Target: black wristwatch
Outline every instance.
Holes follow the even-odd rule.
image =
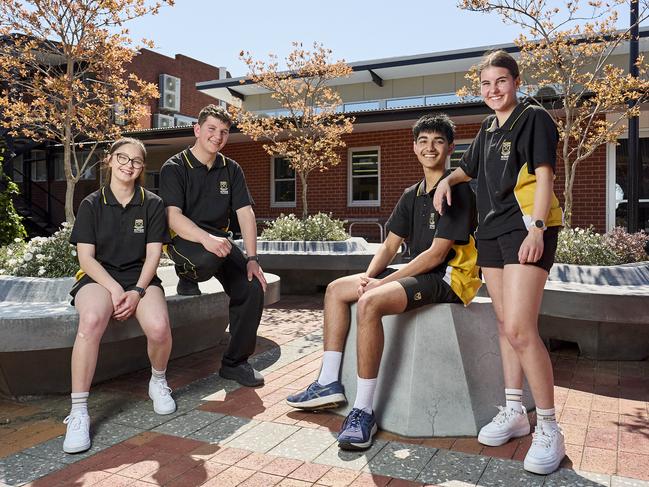
[[[258,263],[259,263],[259,259],[258,255],[251,255],[253,256],[248,256],[246,260],[248,261],[246,262],[254,261]]]
[[[531,226],[533,226],[541,230],[546,230],[547,226],[546,228],[545,222],[541,219],[537,219],[531,223]]]
[[[140,298],[144,297],[146,290],[145,289],[141,287],[135,286],[132,290],[136,291],[139,294]]]

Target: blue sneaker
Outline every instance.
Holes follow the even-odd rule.
[[[287,397],[286,401],[289,406],[305,410],[313,410],[330,408],[334,408],[346,403],[346,398],[344,394],[344,386],[338,381],[323,386],[315,381],[305,390],[296,394]]]
[[[338,436],[338,446],[344,450],[364,450],[370,448],[373,442],[373,437],[377,431],[377,427],[374,413],[368,413],[361,409],[353,408],[344,421]]]

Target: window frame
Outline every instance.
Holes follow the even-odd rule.
[[[271,196],[270,203],[270,208],[295,208],[297,205],[297,172],[295,170],[295,175],[293,179],[295,199],[291,202],[276,201],[276,194],[275,185],[276,181],[290,181],[290,178],[275,179],[275,159],[289,159],[282,156],[271,156],[270,161],[270,192]]]
[[[380,207],[381,203],[381,146],[364,146],[362,147],[354,147],[348,148],[347,155],[348,164],[347,165],[347,207]],[[369,150],[376,150],[378,159],[378,174],[376,175],[377,181],[377,200],[353,200],[353,181],[354,177],[352,173],[352,154],[355,152],[371,151]]]

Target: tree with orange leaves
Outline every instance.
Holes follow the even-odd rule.
[[[0,123],[14,136],[20,136],[39,141],[53,141],[63,144],[65,178],[67,182],[65,204],[66,221],[74,221],[73,202],[75,185],[86,171],[96,164],[94,156],[100,142],[117,138],[124,129],[134,127],[138,120],[147,114],[146,104],[151,97],[157,97],[157,87],[132,75],[127,76],[125,69],[136,53],[124,24],[134,18],[157,13],[162,3],[173,5],[173,0],[151,4],[145,0],[1,0],[0,8]],[[88,153],[81,157],[82,149]]]
[[[554,94],[544,100],[554,111],[553,117],[560,133],[559,152],[563,161],[565,172],[564,195],[564,211],[566,224],[570,226],[573,214],[573,189],[578,168],[601,144],[614,143],[625,129],[625,120],[639,114],[641,103],[646,102],[649,85],[647,78],[647,66],[642,57],[638,62],[640,77],[634,78],[623,68],[613,63],[612,57],[630,37],[629,30],[618,30],[616,26],[618,17],[615,8],[629,2],[625,0],[589,0],[585,6],[577,0],[566,0],[562,8],[550,6],[546,0],[460,0],[459,7],[470,11],[499,13],[504,22],[519,26],[524,32],[514,41],[520,50],[519,66],[539,99],[544,94]],[[475,68],[466,75],[472,85],[457,92],[461,96],[479,92],[479,80]],[[646,0],[639,16],[641,22],[647,18]]]
[[[306,218],[308,214],[307,196],[308,176],[314,170],[323,171],[340,163],[340,156],[337,151],[345,146],[342,136],[352,132],[354,119],[336,111],[342,103],[338,93],[327,85],[327,81],[350,76],[353,70],[342,59],[333,63],[331,50],[315,42],[312,51],[305,50],[300,43],[294,42],[292,52],[285,58],[287,71],[279,71],[277,55],[270,54],[268,61],[255,60],[249,52],[241,52],[240,57],[248,67],[250,80],[271,92],[271,96],[286,111],[284,116],[270,117],[239,109],[233,109],[240,130],[254,140],[264,142],[263,148],[269,155],[286,157],[300,178],[302,189],[302,218]]]

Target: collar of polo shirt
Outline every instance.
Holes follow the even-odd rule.
[[[206,165],[196,158],[189,148],[188,148],[182,152],[182,158],[187,167],[193,169],[195,168],[206,167]],[[227,165],[227,161],[224,155],[219,152],[216,157],[216,160],[220,161],[220,166],[211,166],[214,167],[224,167]]]
[[[434,193],[440,181],[449,175],[453,171],[450,169],[446,169],[441,178],[437,182],[433,188],[428,192],[425,191],[426,183],[426,179],[424,178],[420,181],[417,187],[416,192],[416,196],[422,196],[428,194]]]
[[[504,130],[511,131],[516,123],[527,109],[532,107],[526,103],[518,103],[518,104],[508,118],[502,128]],[[487,130],[489,132],[493,132],[502,127],[498,126],[498,120],[495,116],[491,124]]]
[[[109,185],[101,187],[102,202],[106,205],[121,206],[112,192]],[[133,196],[131,200],[127,205],[138,205],[142,206],[144,202],[145,198],[144,190],[141,186],[136,184],[135,189]]]

